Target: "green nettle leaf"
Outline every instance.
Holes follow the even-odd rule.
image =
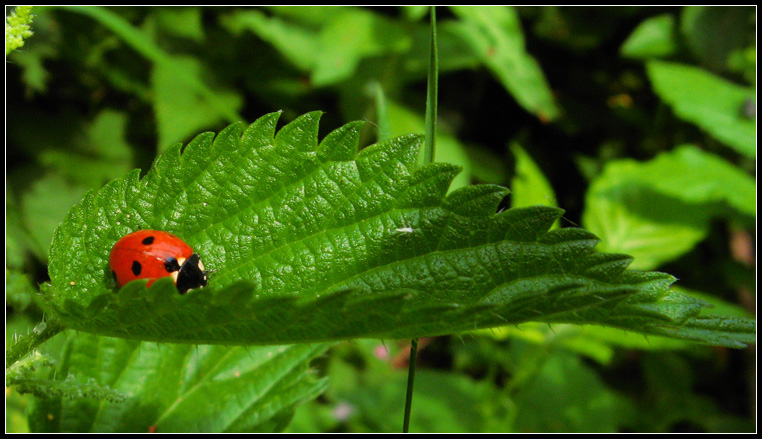
[[[50,250],[50,284],[44,287],[48,313],[71,329],[141,340],[209,344],[280,344],[362,338],[411,338],[531,321],[592,323],[737,347],[754,340],[754,321],[698,316],[703,303],[668,290],[674,278],[664,273],[626,271],[631,257],[593,252],[598,238],[579,228],[548,230],[563,210],[546,206],[515,208],[496,214],[497,206],[509,190],[495,185],[470,186],[446,193],[459,168],[445,163],[416,164],[422,136],[409,135],[378,143],[357,152],[361,122],[353,122],[338,128],[318,143],[319,112],[304,114],[275,133],[279,113],[263,116],[247,128],[235,123],[218,134],[202,133],[183,149],[179,144],[158,158],[142,180],[137,170],[85,196],[57,229]],[[115,289],[107,262],[110,249],[121,236],[141,228],[165,230],[177,234],[197,250],[211,273],[209,286],[180,296],[169,278],[160,279],[147,289],[143,280]]]
[[[327,344],[255,347],[144,343],[123,339],[71,333],[67,338],[61,365],[55,373],[56,379],[43,382],[60,387],[73,381],[73,377],[90,376],[88,387],[76,386],[73,391],[79,395],[35,400],[30,419],[30,426],[34,432],[225,432],[280,431],[290,419],[296,406],[306,400],[313,399],[325,390],[327,379],[318,377],[309,369],[309,361],[325,352]],[[100,391],[101,395],[85,394],[91,388]],[[122,397],[116,399],[106,391]]]

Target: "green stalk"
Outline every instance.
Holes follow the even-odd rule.
[[[437,122],[438,67],[438,61],[437,38],[435,6],[431,6],[431,23],[430,60],[428,75],[426,108],[425,117],[425,134],[424,147],[422,159],[422,164],[432,163],[434,161],[435,143],[435,137]],[[418,339],[414,338],[411,342],[408,378],[405,409],[403,423],[403,433],[409,432],[409,425],[412,402],[412,396],[414,384],[418,344]]]
[[[32,332],[28,334],[16,336],[6,351],[6,367],[9,367],[21,359],[28,355],[38,346],[65,329],[62,325],[52,320],[45,322],[39,322]]]
[[[412,395],[414,383],[416,362],[417,358],[418,338],[411,339],[411,344],[409,360],[409,368],[406,397],[406,401],[403,424],[403,432],[406,433],[409,431],[409,424],[412,400]]]
[[[423,164],[431,163],[434,161],[435,141],[435,137],[437,125],[437,106],[438,84],[438,58],[437,37],[435,7],[431,6],[431,29],[430,52],[430,61],[428,74],[427,95],[425,118],[425,134],[424,147]]]

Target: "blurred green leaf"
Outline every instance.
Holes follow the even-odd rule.
[[[451,433],[465,433],[477,431],[490,432],[487,416],[493,402],[501,397],[487,381],[478,382],[466,376],[431,370],[422,369],[416,371],[414,409],[411,414],[410,432]],[[356,394],[348,401],[353,402],[362,415],[369,417],[366,421],[368,425],[380,427],[374,431],[399,432],[399,427],[395,421],[402,418],[402,406],[399,402],[400,394],[397,390],[403,390],[406,377],[402,374],[397,374],[393,379],[394,383],[378,383],[373,387],[358,387],[357,392],[365,395]]]
[[[23,236],[15,235],[18,242],[26,244],[40,260],[47,260],[46,251],[55,229],[65,216],[66,212],[88,189],[101,185],[106,181],[129,170],[132,165],[132,150],[126,140],[126,117],[123,113],[104,109],[87,125],[81,126],[75,125],[59,130],[59,126],[46,125],[45,132],[57,135],[57,142],[33,135],[25,139],[29,147],[36,150],[38,162],[44,166],[29,169],[11,176],[11,181],[19,201],[19,211],[24,229]],[[63,118],[59,123],[72,122]]]
[[[661,154],[654,160],[642,163],[631,160],[619,160],[608,163],[600,176],[593,181],[586,197],[586,208],[583,215],[583,225],[602,239],[602,246],[606,251],[621,252],[635,256],[633,268],[652,269],[687,252],[706,235],[709,220],[721,214],[719,203],[725,202],[743,215],[754,216],[756,207],[755,182],[751,177],[718,157],[702,151],[692,145],[684,145],[671,152]]]
[[[700,127],[714,137],[743,154],[752,158],[756,157],[756,121],[743,116],[743,109],[748,99],[754,99],[755,93],[753,89],[739,86],[696,67],[663,61],[649,61],[646,65],[649,78],[657,95],[672,107],[677,116]]]
[[[753,87],[756,87],[757,80],[756,71],[756,45],[752,45],[732,52],[728,60],[728,67],[730,71],[737,72],[742,75],[745,81]],[[755,109],[754,117],[756,117],[756,102],[754,103]]]
[[[539,205],[557,206],[554,192],[552,187],[538,166],[527,152],[517,143],[513,143],[509,146],[516,161],[515,173],[511,182],[512,196],[512,207]]]
[[[691,349],[695,346],[685,341],[670,338],[651,335],[645,335],[616,328],[594,325],[547,324],[535,322],[529,322],[514,326],[506,326],[484,330],[474,331],[482,336],[493,338],[497,340],[523,340],[533,344],[550,347],[575,353],[590,358],[601,364],[608,365],[614,360],[618,348],[646,350],[672,350]]]
[[[265,8],[273,15],[281,17],[295,23],[313,28],[317,28],[321,27],[327,22],[331,21],[337,15],[343,14],[358,8],[353,6],[329,6],[331,7],[309,5],[296,7],[292,6],[269,6]]]
[[[214,113],[215,117],[222,116],[226,121],[231,122],[243,119],[237,113],[237,105],[231,105],[230,96],[224,95],[220,96],[205,84],[199,74],[199,69],[192,66],[200,62],[196,59],[183,61],[183,56],[174,56],[164,51],[147,33],[136,28],[118,14],[104,7],[96,6],[89,6],[79,7],[65,6],[67,10],[90,17],[112,31],[128,45],[154,64],[154,75],[158,71],[160,75],[165,75],[175,81],[177,88],[185,93],[190,93],[194,102],[202,102]],[[157,106],[166,105],[165,102],[157,102]],[[173,95],[172,98],[181,98],[181,95]],[[164,80],[158,82],[164,85]],[[162,109],[156,112],[161,113]],[[170,142],[179,140],[175,139]]]
[[[319,40],[320,55],[316,60],[316,64],[311,78],[314,86],[323,86],[336,83],[350,78],[359,62],[364,58],[389,53],[403,52],[410,48],[412,41],[406,29],[399,24],[380,15],[359,9],[349,9],[334,16],[321,29]]]
[[[383,87],[380,83],[375,83],[375,102],[376,122],[377,128],[376,141],[381,142],[389,140],[395,136],[390,125],[391,123],[389,119],[389,107]]]
[[[622,57],[639,59],[658,58],[666,57],[672,55],[677,49],[677,43],[675,37],[675,23],[674,17],[670,14],[663,14],[645,20],[633,31],[620,49]]]
[[[46,260],[46,253],[44,249],[48,247],[51,241],[54,231],[65,217],[72,204],[77,202],[89,187],[77,184],[71,184],[59,175],[55,174],[47,174],[33,183],[22,196],[21,205],[21,214],[30,238],[34,241],[33,249],[40,260]]]
[[[22,269],[28,252],[39,251],[39,255],[44,253],[44,248],[35,248],[36,244],[32,238],[30,233],[26,230],[20,204],[10,190],[10,186],[6,186],[5,223],[5,234],[6,270],[11,269]],[[8,279],[6,274],[6,283]]]
[[[5,277],[5,292],[6,307],[11,307],[18,312],[22,311],[30,305],[33,301],[34,297],[37,292],[37,286],[32,283],[27,274],[13,270],[9,270],[6,266]]]
[[[494,151],[477,144],[469,144],[464,146],[464,150],[469,159],[470,166],[469,166],[473,181],[480,183],[503,184],[509,180],[509,175],[508,168],[502,156]]]
[[[55,51],[50,46],[45,48],[26,51],[16,51],[13,55],[13,62],[19,65],[23,70],[23,80],[28,90],[39,93],[43,93],[47,90],[47,85],[50,79],[50,74],[44,65],[45,58],[55,56]]]
[[[430,6],[422,5],[413,5],[409,6],[402,6],[402,11],[407,19],[411,21],[417,21],[428,15],[430,10]]]
[[[275,16],[267,16],[264,12],[254,9],[236,10],[220,17],[220,21],[223,26],[235,35],[239,35],[245,31],[250,31],[274,46],[280,54],[300,70],[306,72],[314,68],[321,53],[317,29],[304,26],[297,23],[292,23]]]
[[[630,420],[631,407],[629,402],[621,396],[605,387],[605,383],[583,362],[578,357],[557,354],[549,357],[543,361],[539,370],[535,372],[530,382],[518,391],[513,402],[516,409],[514,416],[517,431],[528,432],[609,432],[620,431]]]
[[[333,352],[328,368],[328,376],[332,384],[326,392],[325,397],[333,409],[331,414],[335,424],[350,432],[377,432],[394,433],[400,431],[404,405],[399,402],[404,399],[406,384],[406,367],[395,367],[392,359],[382,357],[403,351],[392,347],[387,348],[377,341],[358,340],[352,353]],[[486,380],[478,381],[464,374],[435,370],[419,367],[416,373],[414,402],[410,422],[410,432],[453,433],[505,431],[505,396],[499,393],[493,383]],[[358,367],[351,361],[360,355],[364,366]]]
[[[171,8],[156,8],[153,14],[158,24],[162,30],[174,36],[198,42],[204,41],[204,32],[202,20],[202,9],[198,7],[173,7]]]
[[[646,354],[640,361],[644,383],[641,391],[645,397],[637,403],[640,407],[638,423],[632,426],[637,431],[648,431],[665,432],[674,431],[681,426],[685,426],[695,431],[724,432],[755,432],[754,422],[740,419],[725,413],[702,391],[695,391],[712,384],[706,382],[707,377],[712,376],[712,367],[698,371],[689,364],[687,360],[676,355],[662,354],[657,356]]]
[[[110,387],[127,395],[127,400],[117,403],[88,399],[54,398],[36,401],[30,424],[34,432],[51,432],[225,432],[279,431],[284,427],[297,405],[318,395],[324,390],[326,382],[315,377],[308,368],[309,361],[322,353],[327,346],[321,344],[284,346],[248,347],[176,345],[161,345],[83,334],[70,334],[65,352],[64,359],[50,379],[61,380],[65,377],[80,376],[97,377],[97,385]]]
[[[212,128],[226,119],[226,112],[220,112],[217,105],[223,105],[229,108],[239,108],[242,103],[240,96],[236,93],[231,91],[214,91],[215,103],[212,103],[201,94],[197,93],[192,83],[204,76],[204,69],[198,60],[192,57],[173,56],[171,61],[173,66],[169,69],[165,63],[155,65],[151,75],[151,83],[154,96],[154,102],[159,138],[159,151],[164,151],[177,142],[186,141],[188,137],[202,129]],[[180,70],[185,80],[180,80],[177,75]]]
[[[495,7],[459,6],[450,9],[462,19],[459,27],[455,28],[463,39],[468,42],[484,64],[488,66],[497,78],[522,107],[543,121],[551,121],[559,115],[559,111],[541,68],[535,59],[526,51],[523,33],[515,9],[508,7]]]
[[[740,213],[751,217],[756,215],[756,182],[751,176],[720,157],[702,150],[692,145],[680,145],[673,152],[661,154],[642,171],[653,179],[650,186],[660,192],[690,203],[711,205],[712,203],[725,202]]]
[[[30,395],[21,395],[12,387],[6,388],[5,416],[6,434],[11,433],[30,433],[27,415]]]
[[[234,33],[239,33],[244,30],[250,30],[276,47],[286,59],[301,70],[311,72],[311,83],[317,87],[330,85],[349,79],[362,59],[384,54],[404,52],[410,48],[412,41],[406,29],[396,22],[369,11],[357,8],[319,8],[313,11],[322,20],[316,21],[300,8],[277,8],[273,10],[287,18],[267,16],[260,11],[254,10],[235,11],[223,18],[223,24]]]
[[[121,112],[105,109],[98,114],[84,129],[84,133],[72,139],[73,145],[65,143],[54,145],[54,148],[41,150],[39,159],[42,164],[69,180],[83,185],[89,188],[96,187],[113,178],[130,170],[133,164],[132,149],[126,138],[127,134],[127,115]]]
[[[701,62],[700,64],[711,69],[718,70],[724,69],[731,53],[754,41],[748,39],[749,32],[754,32],[756,25],[756,12],[753,6],[688,6],[681,9],[680,29],[688,46]]]

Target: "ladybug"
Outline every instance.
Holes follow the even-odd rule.
[[[172,277],[179,292],[183,294],[189,290],[206,286],[208,282],[207,274],[198,254],[187,244],[175,235],[166,232],[154,230],[141,230],[124,236],[113,246],[109,258],[109,264],[113,275],[118,285],[122,286],[131,281],[138,279],[150,279],[146,286],[151,285],[156,279],[168,276]]]

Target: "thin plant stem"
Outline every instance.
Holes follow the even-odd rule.
[[[430,51],[430,60],[428,74],[427,93],[427,97],[425,117],[425,134],[424,147],[423,164],[431,163],[434,161],[435,143],[435,139],[437,124],[437,110],[438,80],[438,58],[437,37],[435,7],[431,6],[431,28]]]
[[[409,362],[408,382],[407,383],[406,401],[403,425],[403,432],[406,433],[409,431],[409,424],[412,401],[412,396],[414,384],[418,344],[418,338],[411,339],[411,344]]]
[[[435,137],[437,122],[438,67],[438,60],[437,39],[435,6],[431,6],[431,29],[430,52],[430,59],[428,75],[426,108],[425,117],[425,133],[424,148],[422,160],[422,164],[432,163],[434,161],[435,141]],[[410,412],[411,413],[418,345],[418,338],[413,338],[411,342],[408,377],[405,408],[403,424],[403,432],[407,433],[409,430]]]

